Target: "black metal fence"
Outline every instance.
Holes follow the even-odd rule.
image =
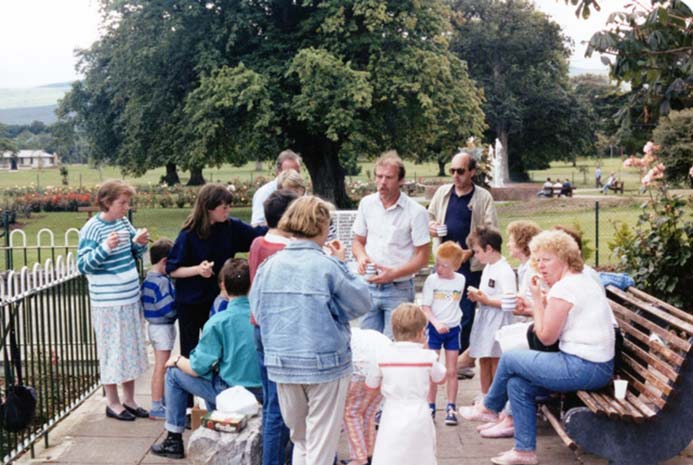
[[[88,292],[86,278],[78,273],[73,253],[65,255],[46,259],[44,264],[35,263],[31,270],[24,265],[19,272],[12,270],[3,272],[0,278],[0,315],[2,326],[0,333],[3,342],[9,346],[8,330],[11,322],[15,330],[23,369],[24,384],[35,388],[37,396],[37,407],[35,421],[22,432],[15,434],[0,428],[0,460],[6,464],[29,447],[33,451],[33,444],[42,437],[48,444],[48,430],[67,415],[99,386],[99,378],[96,345],[91,324]],[[0,373],[5,387],[4,368]],[[50,250],[50,256],[55,256],[57,249]],[[0,352],[3,364],[9,363]]]

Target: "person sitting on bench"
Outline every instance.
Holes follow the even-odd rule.
[[[546,182],[543,185],[542,190],[536,193],[537,197],[552,197],[553,193],[553,184],[550,178],[547,178]]]
[[[566,178],[564,184],[563,182],[561,190],[559,194],[568,197],[572,197],[572,192],[573,188],[569,180],[569,179]]]
[[[615,173],[611,172],[607,180],[602,189],[603,194],[607,194],[609,189],[615,187],[616,181]]]

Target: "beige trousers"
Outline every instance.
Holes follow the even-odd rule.
[[[351,378],[347,376],[332,382],[317,384],[285,384],[277,383],[278,396],[282,416],[291,433],[291,439],[294,444],[293,457],[293,465],[332,465],[337,450],[347,390]]]

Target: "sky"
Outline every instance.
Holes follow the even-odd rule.
[[[74,81],[80,77],[75,70],[77,60],[74,53],[76,48],[88,48],[99,36],[99,18],[96,0],[0,0],[0,88],[13,88],[32,87],[54,83]],[[573,67],[592,69],[605,69],[596,55],[590,59],[584,58],[585,45],[581,43],[588,40],[595,31],[603,29],[609,13],[622,7],[626,0],[602,0],[602,12],[593,12],[589,20],[578,20],[574,14],[575,7],[562,0],[534,0],[536,7],[549,14],[575,42],[575,50],[570,62]]]

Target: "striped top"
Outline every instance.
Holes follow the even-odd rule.
[[[141,287],[144,318],[151,324],[174,324],[177,315],[174,301],[175,297],[175,292],[173,284],[167,275],[154,271],[149,271],[144,280]]]
[[[140,257],[147,248],[131,242],[136,232],[134,228],[125,217],[114,221],[106,221],[95,215],[80,229],[77,264],[79,271],[88,277],[91,305],[95,307],[103,307],[135,304],[140,301],[140,284],[134,256]],[[130,240],[125,243],[121,242],[112,250],[106,245],[106,241],[111,232],[128,231]]]

